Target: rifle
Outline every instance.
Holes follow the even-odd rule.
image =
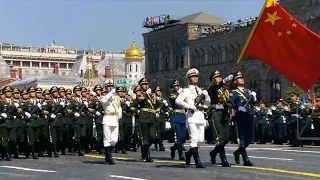
[[[253,98],[253,97],[254,96],[250,95],[247,101],[244,106],[245,107],[249,105],[250,102],[251,104],[251,102]],[[256,92],[260,87],[260,86],[259,84],[257,88],[256,88],[254,92]]]

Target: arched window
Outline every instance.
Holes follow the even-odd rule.
[[[276,100],[280,99],[281,97],[281,81],[277,78],[276,77],[275,86],[275,96]]]
[[[276,98],[275,97],[275,93],[274,89],[275,91],[275,86],[274,79],[272,79],[270,80],[269,89],[269,101],[272,103],[274,103]]]

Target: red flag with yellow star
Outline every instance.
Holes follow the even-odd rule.
[[[286,10],[273,0],[267,0],[261,12],[238,60],[238,62],[245,56],[252,56],[264,62],[282,74],[306,91],[312,87],[320,78],[320,36],[310,30],[290,15]]]

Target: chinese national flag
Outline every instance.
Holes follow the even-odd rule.
[[[306,91],[310,89],[320,78],[320,36],[310,30],[290,15],[286,10],[273,0],[267,0],[263,9],[246,43],[242,53],[239,58],[238,62],[245,56],[252,56],[264,62],[282,74],[301,88]]]

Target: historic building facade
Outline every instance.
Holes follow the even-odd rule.
[[[159,84],[167,95],[169,92],[169,83],[174,79],[179,79],[183,86],[187,86],[187,79],[184,77],[187,70],[194,67],[200,71],[199,79],[200,85],[205,88],[210,84],[209,77],[212,71],[219,70],[225,76],[231,73],[233,67],[251,30],[252,25],[240,27],[231,32],[227,31],[213,34],[203,37],[199,31],[199,25],[204,29],[212,29],[222,23],[227,24],[227,21],[221,19],[204,13],[197,13],[185,17],[181,19],[180,23],[173,26],[155,30],[148,33],[143,34],[145,47],[145,57],[146,77],[150,78],[152,88]],[[244,74],[247,87],[255,90],[259,84],[260,88],[257,92],[259,98],[268,102],[273,102],[277,99],[285,96],[285,90],[294,84],[267,65],[251,57],[245,57],[239,65],[238,69]],[[315,25],[318,19],[313,19]],[[315,29],[319,31],[320,28],[315,27]],[[304,10],[306,13],[310,11]],[[304,22],[308,21],[305,18]]]

